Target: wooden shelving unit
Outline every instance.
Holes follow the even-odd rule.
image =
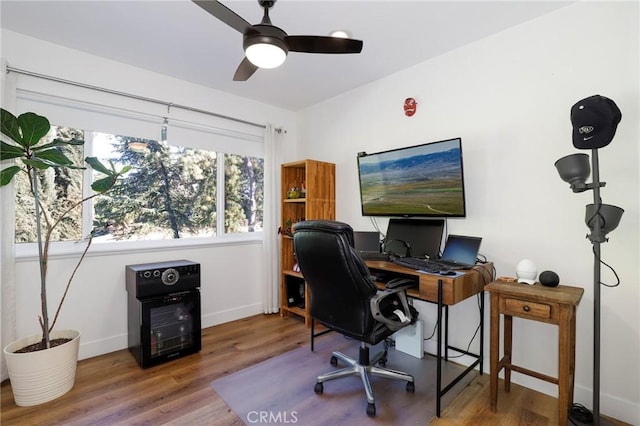
[[[304,220],[315,220],[320,219],[335,220],[335,164],[306,159],[302,161],[282,164],[281,169],[282,230],[291,229],[296,222]],[[309,294],[301,273],[294,271],[295,259],[292,237],[282,233],[281,258],[281,316],[285,317],[293,314],[303,317],[306,325],[310,327],[309,303]],[[299,197],[291,198],[289,192],[292,187],[299,188]],[[302,193],[303,185],[307,192]]]

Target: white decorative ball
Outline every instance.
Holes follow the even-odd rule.
[[[518,278],[518,282],[530,284],[534,284],[536,282],[537,274],[537,268],[534,262],[528,259],[523,259],[517,264],[516,273]]]

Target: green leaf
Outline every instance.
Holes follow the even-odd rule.
[[[65,141],[66,140],[56,139],[55,138],[54,143],[57,143],[61,145],[70,145],[79,146],[84,144],[86,142],[83,140],[73,139]]]
[[[0,186],[4,186],[11,182],[12,179],[14,175],[21,171],[21,168],[17,166],[11,166],[1,171],[0,172]]]
[[[45,161],[38,159],[22,159],[23,163],[32,167],[42,170],[44,170],[54,166],[54,165],[46,161]]]
[[[6,135],[12,140],[22,146],[24,146],[20,132],[20,127],[17,118],[12,114],[4,109],[1,109],[0,113],[1,129],[2,134]]]
[[[49,162],[50,162],[52,166],[57,166],[61,167],[66,166],[72,166],[73,162],[59,150],[54,148],[38,152],[36,158]]]
[[[48,119],[32,112],[28,112],[23,114],[22,114],[17,118],[22,134],[22,145],[31,146],[36,145],[49,131],[51,126]]]
[[[8,144],[4,142],[0,142],[0,161],[21,157],[25,155],[25,153],[23,149],[17,146]]]
[[[59,147],[65,145],[79,146],[84,144],[84,140],[71,139],[73,140],[66,141],[59,139],[55,139],[53,142],[42,145],[35,147],[33,147],[33,151],[39,151],[44,149],[48,149],[52,147]]]
[[[117,176],[108,176],[97,180],[90,186],[94,191],[99,193],[103,193],[107,191],[114,186],[116,182]]]
[[[98,160],[97,157],[86,157],[85,160],[91,167],[94,170],[108,175],[112,175],[114,173],[113,171],[109,169]]]

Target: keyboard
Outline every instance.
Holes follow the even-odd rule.
[[[388,261],[390,256],[386,253],[382,252],[376,252],[360,251],[359,253],[362,259],[365,260],[377,260]]]
[[[445,265],[443,265],[432,260],[419,258],[406,257],[404,258],[393,258],[391,261],[395,264],[416,270],[423,270],[428,272],[437,273],[450,270],[450,268]]]

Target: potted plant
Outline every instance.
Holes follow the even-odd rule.
[[[67,218],[71,212],[93,197],[107,192],[115,185],[119,177],[131,169],[128,165],[117,171],[112,163],[107,168],[95,157],[86,157],[85,162],[94,170],[105,175],[92,184],[93,194],[85,198],[72,200],[61,209],[51,209],[41,201],[39,188],[41,173],[49,169],[85,169],[82,165],[75,164],[63,151],[62,147],[83,145],[85,141],[73,139],[66,141],[59,139],[50,140],[46,137],[51,129],[49,119],[31,112],[16,116],[1,108],[1,139],[0,161],[14,160],[14,164],[0,170],[0,187],[11,183],[16,176],[23,172],[28,177],[30,192],[34,202],[35,214],[33,221],[35,225],[39,254],[40,280],[40,301],[41,311],[38,319],[42,333],[12,342],[3,348],[16,405],[26,406],[43,403],[61,396],[73,387],[77,362],[80,333],[76,330],[52,331],[74,276],[91,245],[92,235],[88,236],[88,242],[69,278],[51,324],[47,302],[47,269],[50,245],[56,228]]]

